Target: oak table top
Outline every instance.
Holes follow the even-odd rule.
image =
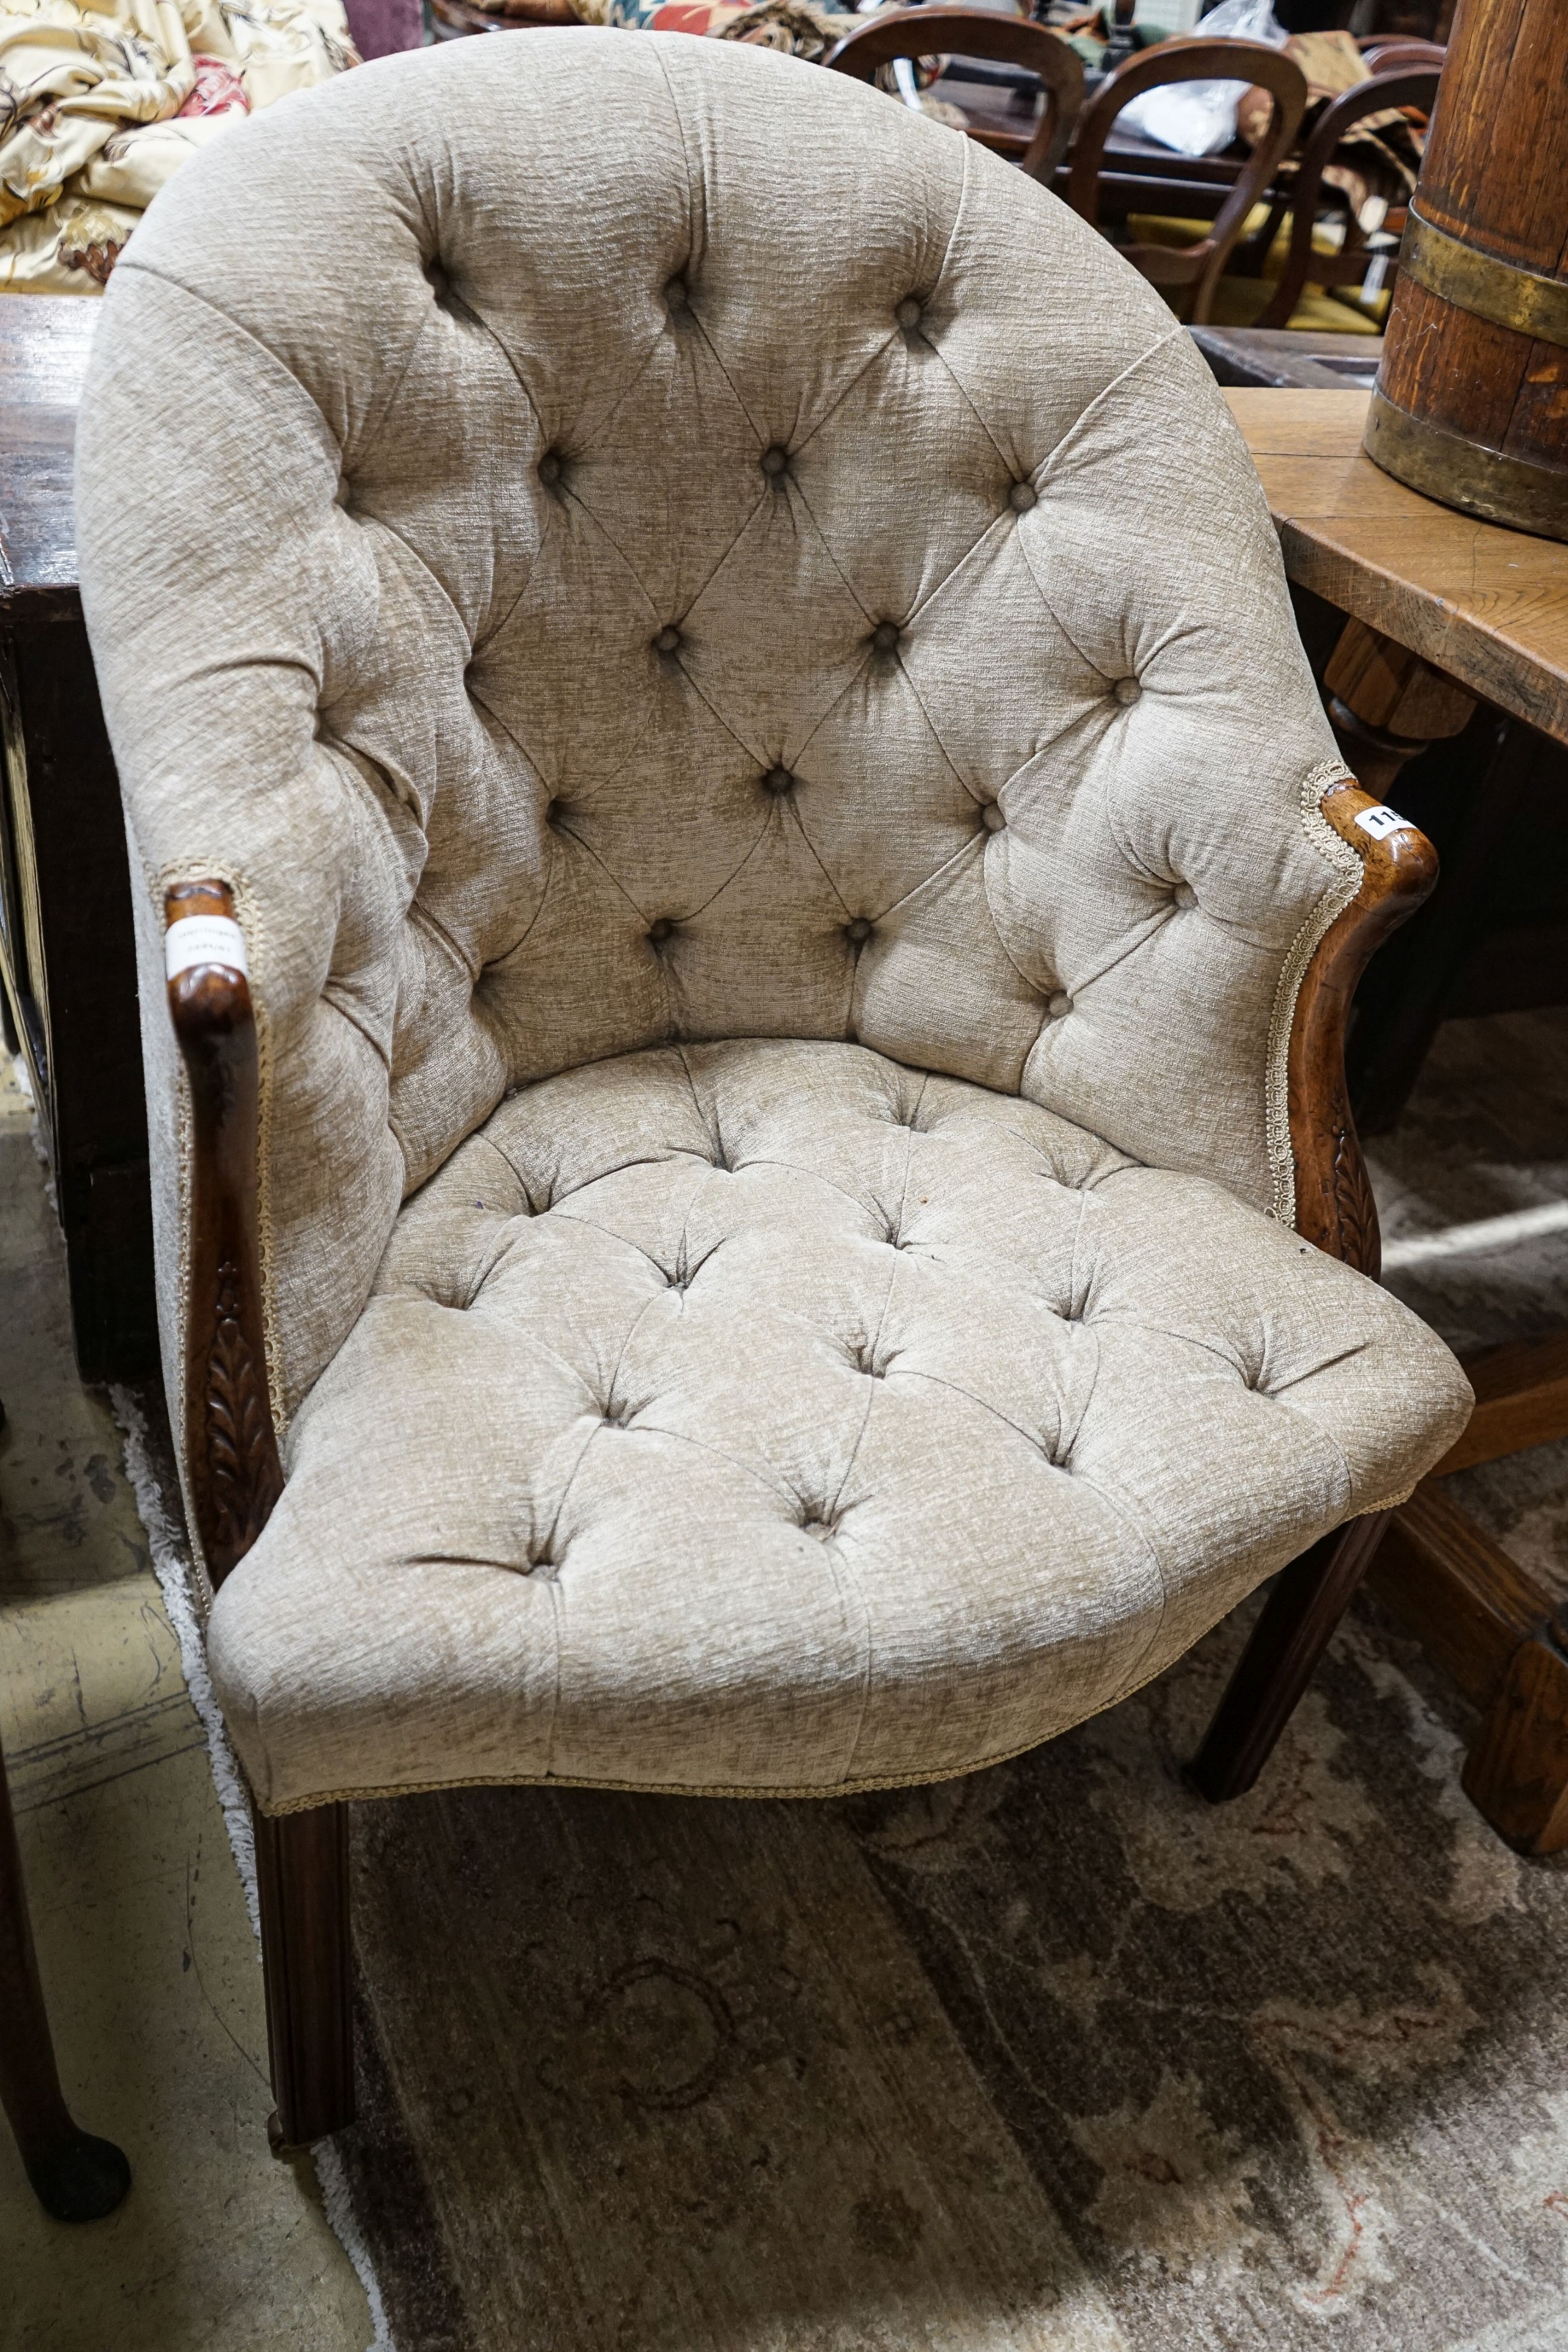
[[[1480,521],[1435,502],[1384,474],[1361,450],[1361,436],[1370,396],[1365,391],[1233,388],[1225,393],[1260,472],[1291,579],[1412,651],[1483,700],[1568,743],[1568,544]]]

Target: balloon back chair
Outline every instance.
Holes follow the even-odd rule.
[[[138,908],[164,1360],[190,1518],[211,1580],[210,1668],[254,1800],[277,2137],[303,2143],[350,2116],[346,1803],[475,1782],[801,1798],[935,1780],[1017,1755],[1134,1691],[1282,1569],[1196,1771],[1211,1797],[1245,1786],[1301,1690],[1381,1522],[1463,1426],[1469,1393],[1448,1351],[1375,1282],[1376,1226],[1343,1090],[1343,1018],[1364,954],[1431,881],[1427,845],[1349,782],[1312,688],[1262,495],[1225,404],[1157,293],[1038,183],[852,79],[741,45],[581,28],[387,58],[235,128],[161,194],[107,289],[77,441],[82,589],[126,804]]]
[[[1261,43],[1201,36],[1167,40],[1131,57],[1105,77],[1078,119],[1064,194],[1081,217],[1115,237],[1120,252],[1153,283],[1170,288],[1193,324],[1207,321],[1220,277],[1256,204],[1266,198],[1277,169],[1291,146],[1305,110],[1308,83],[1301,68],[1284,51]],[[1102,176],[1108,169],[1106,147],[1124,107],[1156,88],[1214,80],[1230,81],[1239,99],[1249,84],[1261,88],[1272,101],[1268,127],[1243,163],[1207,226],[1187,243],[1173,247],[1134,236],[1124,224],[1102,223]]]
[[[1440,82],[1440,68],[1430,65],[1403,66],[1385,73],[1380,58],[1375,77],[1339,93],[1324,107],[1301,155],[1289,188],[1276,196],[1253,242],[1260,258],[1268,254],[1287,208],[1291,214],[1291,235],[1281,278],[1253,324],[1266,329],[1287,328],[1308,284],[1361,287],[1375,259],[1350,204],[1324,180],[1342,141],[1356,123],[1393,110],[1418,109],[1429,121]],[[1326,192],[1334,197],[1343,228],[1343,240],[1337,251],[1317,251],[1313,242]],[[1406,209],[1402,205],[1391,217],[1396,231],[1405,227]],[[1397,260],[1387,280],[1391,288]]]
[[[884,65],[901,59],[973,58],[1020,67],[1040,82],[1040,121],[1031,131],[998,130],[977,124],[967,134],[1016,162],[1024,172],[1048,184],[1068,148],[1083,99],[1084,75],[1082,60],[1063,37],[1034,22],[992,9],[925,5],[904,8],[884,8],[838,44],[823,61],[829,68],[872,82]],[[944,84],[941,96],[955,99],[956,91]]]

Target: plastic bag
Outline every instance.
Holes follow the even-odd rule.
[[[1213,80],[1159,86],[1130,102],[1120,113],[1119,126],[1184,155],[1195,158],[1219,152],[1237,136],[1238,108],[1249,83],[1244,80]],[[1273,15],[1271,0],[1223,0],[1196,27],[1198,37],[1228,37],[1283,47],[1289,37]]]

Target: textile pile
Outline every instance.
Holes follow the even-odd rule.
[[[1391,206],[1404,205],[1414,191],[1425,147],[1425,129],[1402,108],[1388,108],[1365,116],[1342,138],[1323,175],[1326,185],[1339,193],[1364,232],[1380,227]],[[1284,49],[1301,67],[1308,81],[1308,109],[1297,142],[1297,152],[1304,152],[1327,105],[1340,94],[1372,79],[1371,71],[1350,33],[1335,32],[1292,36]],[[1267,93],[1254,88],[1241,100],[1238,131],[1249,145],[1255,144],[1266,128],[1271,106]]]
[[[151,199],[193,150],[219,134],[231,121],[360,62],[338,0],[5,0],[0,6],[0,290],[97,294]]]

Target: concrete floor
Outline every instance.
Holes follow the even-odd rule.
[[[202,1729],[187,1693],[106,1401],[79,1386],[70,1353],[62,1247],[30,1137],[30,1109],[0,1061],[0,1391],[9,1421],[0,1438],[0,1720],[41,1969],[65,2091],[80,2123],[124,2147],[135,2179],[126,2204],[107,2221],[72,2229],[47,2221],[32,2198],[9,2134],[0,2126],[0,2352],[364,2352],[374,2331],[363,2290],[323,2214],[312,2164],[272,2158],[264,2130],[270,2107],[259,1958],[211,1778]]]

